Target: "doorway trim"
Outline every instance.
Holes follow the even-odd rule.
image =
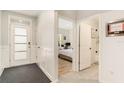
[[[75,42],[76,42],[76,22],[75,19],[71,19],[71,18],[67,17],[66,16],[60,15],[59,14],[57,15],[57,34],[58,34],[58,29],[59,29],[59,18],[62,18],[66,20],[68,20],[71,21],[73,23],[73,32],[72,33],[73,33],[73,36],[72,37],[73,37],[73,42],[72,42],[72,45],[73,45],[72,47],[73,47],[73,59],[72,59],[72,69],[73,71],[77,71],[77,65],[76,65],[76,56],[75,55],[76,55],[76,50],[75,50],[75,47],[76,45]],[[58,61],[58,57],[57,57],[57,63],[59,67],[59,61]],[[58,45],[57,45],[57,49],[58,49]],[[57,69],[57,73],[59,70]],[[57,52],[57,55],[58,55],[58,52]],[[58,42],[58,41],[57,41]],[[58,67],[57,68],[58,68]],[[59,74],[58,74],[59,75]],[[58,78],[59,78],[59,77]]]

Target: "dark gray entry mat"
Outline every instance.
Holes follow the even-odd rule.
[[[0,78],[0,83],[50,83],[51,81],[49,79],[43,72],[36,64],[32,64],[28,65],[25,65],[16,67],[6,68],[5,69],[3,72],[3,73]]]

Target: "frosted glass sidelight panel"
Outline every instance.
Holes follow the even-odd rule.
[[[21,60],[26,59],[26,52],[15,52],[15,60]]]
[[[15,36],[15,43],[27,43],[27,37],[23,36]]]
[[[27,32],[25,28],[15,28],[15,35],[27,35]]]
[[[27,49],[26,50],[27,45],[25,44],[15,44],[15,51],[26,51]]]

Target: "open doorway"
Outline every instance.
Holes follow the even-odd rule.
[[[79,30],[77,28],[76,34],[75,36],[73,31],[74,29],[73,25],[72,26],[72,30],[61,30],[64,29],[69,25],[69,23],[67,19],[63,18],[64,17],[59,17],[58,36],[58,70],[59,80],[58,82],[78,83],[96,83],[98,82],[99,60],[99,16],[91,16],[93,17],[89,17],[83,20],[80,20],[77,25],[79,28]],[[71,53],[72,57],[70,61],[67,56],[68,53],[66,52],[65,54],[61,55],[61,51],[66,51],[69,49],[71,49]],[[75,39],[74,36],[78,37],[76,38],[79,43],[75,42],[74,43]],[[74,58],[74,57],[75,53],[77,57],[76,62]],[[79,69],[77,70],[75,70],[71,67],[75,67]],[[69,42],[68,40],[68,37],[71,36],[72,40],[71,38]],[[75,52],[73,48],[77,49],[78,52]],[[73,21],[68,20],[72,23],[70,24],[74,24],[73,23]],[[67,21],[68,22],[63,22],[63,21]],[[79,35],[78,32],[78,30],[79,31]],[[60,26],[62,25],[63,27]],[[67,33],[68,31],[68,35]],[[65,34],[66,32],[66,36]],[[70,32],[72,33],[69,33]],[[66,48],[67,46],[67,49]]]
[[[79,25],[80,28],[79,33],[79,45],[80,43],[79,50],[79,72],[82,77],[83,80],[87,80],[89,82],[98,82],[98,73],[99,69],[98,71],[99,63],[99,16],[93,16],[91,17],[90,17],[86,19],[81,21]]]
[[[67,18],[61,17],[59,17],[58,20],[58,72],[59,78],[62,77],[72,71],[73,63],[73,21]]]

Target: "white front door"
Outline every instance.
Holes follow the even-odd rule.
[[[79,33],[80,37],[79,35],[80,39],[79,37],[80,41],[79,39],[80,43],[79,41],[80,45],[80,49],[79,47],[80,51],[79,53],[80,55],[80,59],[79,57],[80,61],[80,67],[79,65],[80,70],[86,69],[86,68],[90,67],[91,63],[91,26],[87,25],[88,24],[81,23],[80,26],[80,32]]]
[[[11,61],[10,66],[16,66],[25,64],[29,64],[30,62],[30,46],[31,48],[30,43],[30,30],[28,25],[24,24],[20,24],[12,23],[10,27],[11,31]]]

